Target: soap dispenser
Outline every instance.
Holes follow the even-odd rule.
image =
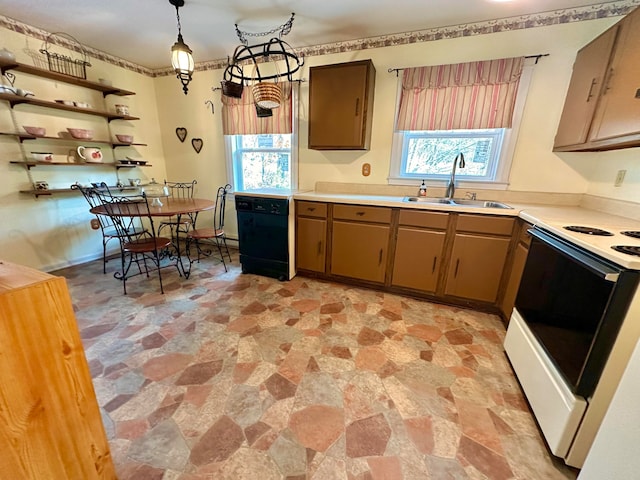
[[[428,196],[427,195],[427,187],[424,180],[423,179],[421,186],[420,184],[418,195],[424,197]]]

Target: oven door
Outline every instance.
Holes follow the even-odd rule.
[[[630,272],[545,231],[536,228],[531,231],[532,241],[505,341],[505,350],[552,452],[565,457],[586,406],[586,400],[592,395],[611,350],[637,283],[637,272]]]

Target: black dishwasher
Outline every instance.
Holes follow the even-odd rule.
[[[239,244],[240,261],[243,273],[253,273],[285,280],[289,280],[289,233],[288,229],[289,213],[289,198],[256,197],[236,195],[235,200],[237,213]]]

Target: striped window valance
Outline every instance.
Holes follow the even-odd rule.
[[[280,106],[272,110],[272,117],[258,117],[252,93],[250,87],[245,87],[241,99],[234,98],[222,95],[222,119],[224,135],[265,134],[292,134],[292,82],[280,82],[283,89],[283,100]]]
[[[466,129],[510,128],[516,97],[525,57],[517,57],[484,61],[403,69],[402,90],[396,130],[443,130]]]

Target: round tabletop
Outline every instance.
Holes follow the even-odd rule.
[[[215,206],[215,202],[211,200],[199,198],[184,198],[165,197],[161,198],[162,206],[154,206],[151,200],[149,202],[149,209],[151,216],[171,216],[198,212],[208,210],[212,210]],[[133,210],[124,209],[116,213],[123,216],[141,216],[137,209]],[[91,209],[91,213],[101,215],[107,215],[107,210],[102,204]]]

